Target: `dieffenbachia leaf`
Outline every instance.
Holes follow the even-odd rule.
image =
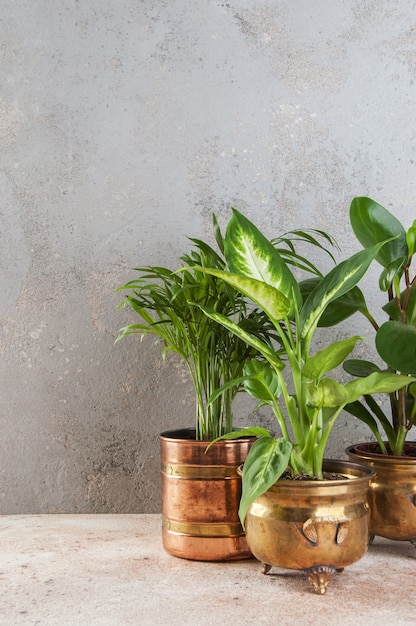
[[[335,300],[329,303],[319,319],[318,327],[330,327],[338,324],[357,312],[366,313],[368,309],[366,303],[364,296],[360,289],[357,286],[352,289]],[[315,277],[300,282],[299,285],[304,301],[306,299],[323,278]]]
[[[287,297],[273,286],[259,280],[227,272],[227,271],[214,269],[205,267],[196,267],[197,270],[220,278],[237,290],[244,294],[264,310],[271,321],[277,322],[282,320],[290,314],[291,304]]]
[[[344,387],[346,389],[348,396],[348,403],[354,402],[364,395],[378,393],[391,393],[402,388],[408,384],[415,381],[416,379],[403,375],[387,372],[374,372],[368,376],[356,379],[347,383]]]
[[[249,507],[254,501],[258,497],[264,493],[274,484],[287,468],[292,450],[292,444],[287,440],[282,438],[278,439],[269,436],[258,439],[251,448],[243,467],[242,484],[242,494],[240,502],[239,513],[240,520],[244,528],[246,514]]]
[[[347,402],[348,398],[347,394],[343,385],[334,379],[328,378],[323,378],[318,382],[305,383],[306,395],[306,405],[317,408],[335,408],[341,406]]]
[[[250,359],[244,366],[243,371],[246,377],[243,384],[246,391],[252,396],[264,402],[269,403],[273,402],[279,397],[281,390],[279,380],[276,373],[270,365],[255,359]]]
[[[224,254],[231,273],[247,277],[273,287],[287,298],[290,304],[288,316],[292,316],[296,308],[300,308],[302,300],[297,281],[273,244],[260,232],[256,226],[236,209],[232,209],[232,217],[227,227],[225,238]]]
[[[306,300],[302,308],[300,317],[302,332],[302,338],[307,338],[311,336],[315,329],[323,312],[330,303],[350,291],[359,281],[364,275],[371,263],[376,257],[379,251],[386,242],[381,242],[367,249],[362,250],[334,267],[318,284]]]
[[[318,352],[306,361],[303,370],[304,376],[313,380],[318,380],[325,374],[341,364],[354,348],[358,340],[364,339],[358,335],[350,338],[332,343],[324,349]]]

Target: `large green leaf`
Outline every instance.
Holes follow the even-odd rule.
[[[323,312],[319,320],[318,327],[329,327],[337,325],[358,311],[363,312],[367,312],[367,306],[364,296],[358,287],[355,287],[332,302],[329,303],[327,307]],[[300,282],[299,285],[304,302],[310,294],[322,279],[318,277],[314,277]]]
[[[246,377],[247,377],[244,382],[244,389],[252,396],[264,402],[270,403],[280,396],[281,390],[279,380],[275,372],[268,364],[255,359],[250,359],[244,366],[243,371]]]
[[[360,377],[364,377],[375,372],[381,372],[381,369],[377,365],[372,362],[366,360],[356,359],[351,359],[344,361],[343,366],[344,370],[348,373],[354,376]]]
[[[339,264],[328,273],[318,284],[306,300],[302,309],[300,318],[302,331],[302,338],[310,337],[316,327],[323,312],[329,304],[353,289],[363,276],[385,242],[381,242],[367,249],[362,250]]]
[[[413,375],[416,375],[416,328],[396,321],[390,321],[383,324],[378,331],[376,335],[376,347],[379,354],[386,363],[395,370]]]
[[[239,510],[239,514],[241,522],[244,528],[246,514],[249,507],[254,501],[258,497],[264,493],[274,484],[287,468],[292,450],[292,444],[284,438],[276,439],[269,437],[262,437],[255,442],[251,449],[244,464],[242,480],[242,493]]]
[[[312,357],[307,360],[304,366],[303,372],[306,377],[312,380],[317,380],[323,376],[323,375],[341,364],[354,348],[358,340],[364,339],[358,335],[353,337],[335,342],[318,352]]]
[[[396,238],[381,248],[375,259],[384,267],[389,267],[391,263],[397,259],[408,255],[408,250],[406,242],[406,232],[399,220],[396,218],[386,209],[373,200],[367,197],[357,197],[353,199],[350,208],[350,217],[351,225],[357,238],[364,248],[369,248],[388,239]]]
[[[344,388],[346,389],[348,396],[348,402],[350,403],[354,402],[364,395],[378,393],[391,393],[399,389],[416,380],[407,376],[388,372],[374,372],[368,376],[356,379],[347,383]]]
[[[260,232],[258,228],[237,210],[232,208],[232,217],[227,227],[225,239],[224,252],[230,272],[259,281],[273,287],[284,295],[290,303],[289,317],[293,315],[295,307],[300,308],[302,299],[296,279],[271,242]]]
[[[271,320],[277,322],[287,317],[290,313],[291,303],[287,297],[273,286],[261,281],[241,275],[234,274],[221,270],[203,267],[197,267],[200,271],[220,278],[240,292],[244,294],[261,307]]]
[[[328,378],[323,378],[317,383],[312,382],[305,384],[306,394],[306,405],[318,408],[332,408],[339,407],[346,403],[348,399],[347,394],[343,385],[334,379]]]

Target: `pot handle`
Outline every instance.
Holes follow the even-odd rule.
[[[316,517],[310,518],[302,525],[302,533],[311,544],[316,545],[318,544],[318,534],[317,525],[321,523],[326,523],[333,524],[335,527],[334,532],[336,545],[341,545],[347,536],[349,531],[349,518],[345,516],[318,516]]]

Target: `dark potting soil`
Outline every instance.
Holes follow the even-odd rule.
[[[373,454],[377,454],[384,455],[379,446],[378,443],[369,443],[362,447],[358,446],[357,451],[361,450],[369,452]],[[408,442],[405,446],[403,457],[416,458],[416,442]],[[392,454],[391,450],[387,444],[386,448],[389,455]]]
[[[289,471],[285,471],[282,475],[279,480],[305,481],[310,481],[333,480],[344,480],[350,477],[346,476],[346,475],[333,472],[323,472],[323,478],[321,479],[317,477],[306,474],[297,474],[292,476]]]

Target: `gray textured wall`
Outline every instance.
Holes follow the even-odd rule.
[[[348,225],[348,206],[354,195],[369,195],[394,210],[407,226],[414,220],[416,32],[416,2],[408,0],[296,0],[292,1],[136,0],[1,0],[0,45],[1,325],[0,352],[0,512],[151,512],[159,510],[159,468],[157,435],[162,429],[193,424],[193,395],[183,367],[173,358],[162,364],[158,348],[133,338],[113,346],[118,328],[132,319],[128,312],[115,312],[121,298],[113,289],[132,276],[130,267],[148,264],[172,264],[187,247],[186,235],[211,238],[210,215],[214,209],[225,225],[233,203],[271,235],[293,227],[319,226],[336,235],[345,255],[357,248]],[[330,450],[332,457],[365,432],[345,417],[339,421]],[[237,405],[241,423],[249,423],[248,406],[242,398]],[[378,295],[368,284],[369,298],[375,301]],[[365,332],[354,318],[354,331]]]

